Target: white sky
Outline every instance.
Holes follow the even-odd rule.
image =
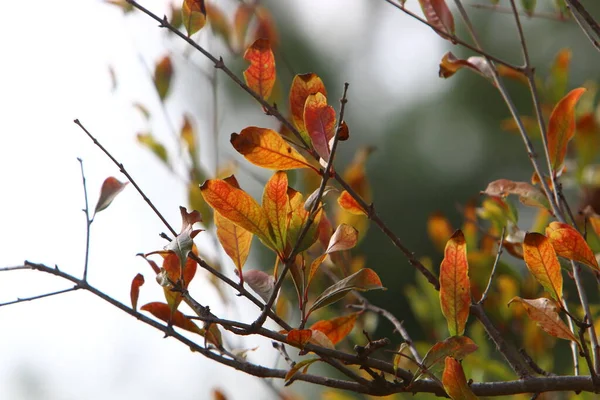
[[[152,89],[137,53],[152,61],[165,52],[163,35],[154,22],[142,17],[122,18],[119,11],[96,0],[65,0],[58,2],[32,0],[24,7],[22,2],[3,2],[2,42],[0,126],[3,141],[0,147],[0,176],[3,189],[0,204],[0,266],[19,265],[26,259],[53,265],[75,275],[81,275],[85,238],[82,185],[77,157],[83,158],[92,208],[102,181],[109,175],[125,180],[111,163],[72,122],[76,117],[122,162],[172,224],[180,225],[178,206],[185,203],[183,188],[152,156],[135,142],[135,132],[144,127],[137,113],[131,107],[132,100],[142,99],[159,113]],[[37,301],[0,308],[0,399],[155,399],[176,398],[180,400],[210,398],[211,388],[220,387],[232,398],[271,398],[271,394],[258,379],[224,368],[191,352],[172,339],[162,340],[162,334],[82,291]],[[388,8],[375,17],[382,22],[372,26],[372,40],[357,48],[351,45],[360,34],[361,17],[369,12],[370,2],[361,0],[350,6],[346,0],[287,1],[291,12],[298,14],[298,23],[315,29],[305,29],[308,39],[322,41],[323,57],[354,57],[344,73],[356,92],[371,87],[361,102],[376,96],[382,105],[410,89],[422,96],[434,94],[437,63],[431,61],[442,54],[441,41],[431,32]],[[146,278],[139,304],[162,299],[161,289],[154,283],[150,268],[134,254],[159,249],[165,244],[157,235],[165,229],[132,188],[128,187],[109,209],[99,214],[93,226],[89,279],[92,284],[128,305],[130,280],[140,271]],[[69,287],[69,283],[34,272],[0,273],[0,302]],[[250,320],[255,309],[233,295],[234,306],[226,310],[218,301],[204,274],[199,273],[190,290],[219,314],[232,317],[243,315]],[[244,342],[245,348],[260,344],[265,351],[252,355],[270,367],[277,357],[267,343],[250,339]],[[113,94],[107,65],[116,65],[120,88]],[[164,0],[142,2],[161,16],[164,11]],[[409,62],[409,58],[423,60],[422,65]],[[367,72],[376,78],[364,82]],[[315,35],[325,29],[332,35]],[[156,134],[168,141],[170,135]],[[179,112],[172,115],[177,125]],[[345,18],[336,18],[342,9]]]

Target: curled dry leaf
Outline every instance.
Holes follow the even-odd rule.
[[[107,208],[112,202],[117,195],[124,189],[128,182],[122,183],[113,177],[108,177],[110,178],[106,178],[102,185],[99,198],[97,204],[95,208],[94,214],[95,214]]]
[[[447,321],[449,331],[451,336],[460,335],[464,333],[466,322],[468,318],[470,305],[471,301],[470,296],[470,283],[468,275],[468,267],[466,242],[462,231],[457,230],[448,241],[445,248],[444,257],[440,267],[440,301],[442,312]]]
[[[454,75],[459,70],[463,68],[467,68],[475,72],[488,79],[494,84],[493,73],[485,58],[476,56],[469,57],[468,59],[459,59],[451,52],[447,52],[441,60],[439,67],[439,76],[442,78],[448,78]]]
[[[529,317],[534,321],[546,332],[552,336],[576,342],[579,346],[578,340],[564,322],[560,318],[556,310],[557,308],[556,303],[548,298],[526,299],[517,296],[510,300],[508,304],[509,306],[514,302],[522,304]]]
[[[230,141],[234,148],[250,162],[258,166],[269,169],[284,170],[303,168],[309,168],[316,170],[301,154],[288,143],[276,132],[270,129],[255,127],[248,127],[242,130],[240,134],[232,133]]]
[[[206,5],[204,0],[184,0],[182,8],[182,20],[188,34],[188,37],[194,34],[204,27],[206,23],[206,18],[207,12]]]
[[[243,272],[243,279],[251,288],[255,292],[267,303],[273,293],[275,284],[275,278],[272,276],[262,271],[258,270],[252,270]]]
[[[519,200],[524,204],[547,209],[551,209],[547,198],[541,189],[526,182],[517,182],[505,179],[501,179],[489,183],[486,189],[480,193],[490,196],[506,197],[511,194],[519,196]]]
[[[478,399],[471,389],[466,379],[461,363],[452,357],[446,357],[444,371],[442,377],[442,382],[448,396],[453,400],[474,400]]]
[[[538,233],[527,233],[523,242],[523,254],[526,265],[532,274],[538,281],[551,295],[555,300],[560,302],[562,298],[563,281],[561,269],[556,253],[549,239]]]
[[[247,85],[264,99],[269,99],[276,79],[275,59],[268,39],[260,38],[255,41],[246,51],[244,55],[244,59],[250,62],[250,66],[243,72],[244,77]]]
[[[546,233],[556,253],[562,257],[583,263],[596,271],[600,271],[595,255],[581,234],[573,227],[567,224],[554,221],[546,229]]]
[[[130,296],[132,307],[135,310],[137,310],[137,303],[138,301],[140,288],[145,282],[144,278],[142,274],[138,273],[134,278],[131,283]]]
[[[179,259],[180,265],[182,270],[184,269],[186,264],[189,253],[192,251],[193,245],[193,239],[198,233],[202,231],[201,229],[193,229],[194,224],[202,221],[200,213],[194,210],[188,213],[185,207],[180,206],[180,212],[182,220],[182,227],[180,233],[168,244],[163,248],[167,251],[175,253]]]

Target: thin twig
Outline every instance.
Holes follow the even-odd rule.
[[[598,38],[600,38],[600,26],[596,20],[594,19],[580,2],[579,0],[564,0],[571,13],[578,23],[582,30],[594,46],[596,49],[600,51],[600,45],[597,40],[595,40],[587,30],[585,24],[595,33]]]
[[[92,224],[95,217],[95,212],[93,217],[90,219],[88,199],[87,190],[86,180],[83,167],[83,161],[81,158],[77,158],[80,164],[80,167],[82,179],[82,183],[84,195],[85,207],[83,210],[85,215],[86,221],[86,239],[85,248],[84,265],[83,280],[87,282],[87,276],[89,260],[90,240],[90,229]]]
[[[557,21],[562,22],[567,22],[570,20],[560,13],[552,13],[536,12],[530,15],[523,12],[519,12],[519,16],[524,16],[530,18],[539,18]],[[505,14],[513,14],[513,10],[510,8],[502,7],[497,5],[489,4],[469,4],[469,6],[475,9],[488,10],[498,13]]]
[[[17,298],[16,300],[10,301],[4,303],[0,303],[0,307],[31,301],[66,293],[80,289],[81,288],[77,285],[70,288],[57,291],[43,294],[35,296],[24,298]],[[31,268],[26,268],[29,269]]]
[[[580,375],[579,354],[579,347],[576,342],[572,341],[571,340],[570,345],[572,354],[574,373],[575,377],[576,376]],[[575,333],[575,328],[574,323],[572,318],[567,318],[567,321],[569,328],[574,335]],[[569,313],[568,306],[566,301],[564,297],[562,299],[562,306],[567,313]]]
[[[487,297],[493,281],[500,258],[503,251],[503,246],[504,238],[506,230],[506,227],[503,227],[501,233],[498,245],[498,249],[496,254],[496,258],[495,258],[487,285],[480,299],[476,304],[483,304]]]

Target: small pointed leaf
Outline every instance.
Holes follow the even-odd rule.
[[[443,385],[446,392],[452,400],[477,400],[478,398],[473,392],[467,382],[461,363],[452,357],[446,357],[445,362],[445,366],[442,378]]]
[[[567,224],[554,221],[546,229],[546,233],[556,253],[562,257],[583,263],[595,270],[600,271],[595,255],[581,234],[573,227]]]
[[[137,304],[139,296],[140,287],[145,283],[144,278],[142,274],[138,273],[134,278],[131,284],[130,297],[133,310],[137,310]]]
[[[563,339],[573,341],[579,344],[577,339],[565,323],[560,318],[556,310],[556,303],[548,298],[528,299],[524,299],[520,297],[515,297],[508,302],[509,307],[514,302],[522,304],[529,317],[534,321],[546,332],[552,336]]]
[[[470,297],[470,283],[468,275],[468,268],[466,242],[462,231],[457,230],[447,242],[443,260],[440,267],[440,301],[443,314],[447,321],[450,335],[463,335],[468,317],[471,300]]]
[[[268,40],[264,38],[260,38],[253,43],[246,51],[244,55],[244,59],[250,62],[250,66],[243,73],[247,85],[263,99],[269,99],[276,79],[275,59]]]
[[[100,194],[94,213],[95,214],[107,208],[112,202],[117,195],[124,189],[128,182],[122,183],[113,177],[108,177],[103,183],[101,189]]]
[[[550,240],[543,235],[534,232],[526,234],[523,244],[523,254],[526,265],[532,274],[557,302],[562,300],[563,279],[560,264]]]

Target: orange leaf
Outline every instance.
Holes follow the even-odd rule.
[[[313,146],[316,151],[323,160],[328,161],[330,152],[329,145],[329,141],[334,137],[336,126],[336,119],[335,110],[327,104],[327,99],[322,93],[318,92],[308,96],[304,106],[304,124]]]
[[[459,335],[463,334],[469,313],[470,301],[470,283],[468,275],[468,268],[466,242],[462,231],[457,230],[448,241],[445,248],[445,255],[440,267],[440,300],[442,312],[446,319],[448,324],[448,328],[451,336]]]
[[[289,199],[287,194],[288,186],[287,174],[283,171],[278,171],[268,181],[264,189],[262,205],[269,222],[274,239],[276,248],[283,259],[283,253],[286,246],[288,217],[289,213]]]
[[[242,130],[240,134],[232,133],[230,141],[234,148],[249,161],[254,164],[264,168],[279,170],[285,170],[303,168],[309,168],[316,170],[303,156],[288,143],[276,132],[270,129],[254,127],[248,127]]]
[[[275,25],[275,21],[271,13],[268,8],[262,5],[257,5],[254,14],[256,18],[256,28],[253,35],[254,39],[265,38],[269,40],[269,42],[273,48],[277,47],[279,43],[279,39],[277,29]]]
[[[270,97],[276,78],[275,60],[268,39],[260,38],[253,43],[246,51],[243,58],[250,62],[250,66],[243,73],[247,85],[261,97],[266,100]]]
[[[251,19],[254,13],[254,6],[245,3],[241,3],[236,10],[234,17],[234,28],[235,34],[237,41],[237,45],[240,49],[245,47],[245,39],[248,27]]]
[[[437,370],[440,362],[449,356],[460,360],[477,350],[478,346],[469,337],[463,336],[453,336],[433,345],[429,350],[423,359],[422,364],[426,370],[433,372]],[[416,381],[423,375],[423,370],[420,370],[415,376],[413,380]]]
[[[147,311],[159,319],[168,323],[170,321],[172,325],[176,326],[194,333],[204,336],[205,332],[204,330],[200,328],[183,314],[179,311],[175,311],[172,313],[168,304],[157,302],[151,302],[141,307],[141,310]]]
[[[178,282],[181,277],[181,264],[179,258],[176,253],[168,252],[164,258],[162,266],[162,271],[166,272],[166,277],[172,282]],[[186,289],[194,277],[197,270],[197,262],[190,258],[187,258],[183,271],[183,284]],[[180,292],[173,291],[171,285],[163,285],[163,291],[168,304],[175,310],[178,307],[182,300],[182,296]]]
[[[449,9],[444,0],[419,0],[423,13],[430,24],[442,32],[453,35],[455,30],[453,17]],[[449,39],[445,36],[438,33],[443,39]]]
[[[301,329],[303,330],[296,329],[292,329],[287,335],[287,340],[288,344],[298,347],[302,348],[307,343],[308,343],[312,336],[312,331],[309,329]]]
[[[515,297],[509,301],[508,305],[517,302],[522,304],[529,317],[534,321],[546,332],[552,336],[572,341],[578,343],[577,339],[564,322],[560,318],[556,310],[556,303],[548,298],[528,299],[524,299],[520,297]]]
[[[199,30],[203,28],[206,22],[206,16],[207,12],[204,0],[184,0],[182,7],[182,15],[183,23],[188,33],[188,37],[199,31]]]
[[[443,251],[449,238],[453,235],[453,229],[449,221],[442,213],[438,211],[431,214],[428,219],[427,224],[428,234],[434,245],[439,251]]]
[[[226,253],[231,258],[240,274],[247,259],[250,249],[253,234],[245,229],[235,224],[223,217],[217,212],[215,212],[214,217],[216,232],[218,239]]]
[[[165,99],[168,93],[170,86],[173,70],[172,64],[169,56],[165,56],[156,64],[154,74],[154,84],[161,101]]]
[[[214,34],[222,37],[227,45],[231,48],[231,44],[230,40],[231,34],[232,29],[224,12],[213,3],[206,3],[206,7],[207,17],[209,23]]]
[[[306,74],[296,75],[293,80],[290,90],[289,99],[289,108],[291,113],[291,117],[294,124],[307,143],[310,143],[310,138],[306,130],[304,122],[304,109],[307,97],[312,94],[321,93],[325,96],[327,96],[327,91],[320,77],[313,73],[308,73]]]
[[[353,227],[349,225],[344,224],[340,224],[335,231],[330,239],[329,244],[326,251],[327,254],[338,251],[348,250],[356,246],[358,239],[358,231]]]
[[[290,247],[293,247],[298,239],[303,228],[308,219],[310,213],[305,210],[303,197],[301,193],[291,188],[288,188],[288,196],[290,200],[290,214],[287,231],[287,241]],[[314,216],[314,220],[304,237],[301,244],[298,249],[298,253],[299,253],[307,249],[317,240],[319,231],[320,221],[324,214],[321,207]]]
[[[566,154],[568,142],[573,138],[575,131],[575,107],[580,97],[587,90],[584,88],[577,88],[568,93],[555,107],[550,117],[547,136],[548,138],[548,148],[553,172],[556,176],[560,175],[564,167],[564,159]]]
[[[578,231],[570,225],[556,221],[549,224],[546,229],[546,233],[556,253],[562,257],[583,263],[600,272],[598,263],[592,250]]]
[[[145,281],[143,276],[139,272],[134,278],[131,283],[130,296],[132,307],[135,310],[137,310],[137,304],[139,296],[139,292],[140,288],[144,283]]]
[[[242,190],[234,187],[225,181],[218,179],[206,180],[201,187],[202,195],[207,203],[224,217],[237,225],[255,234],[268,244],[272,244],[272,240],[269,231],[269,226],[268,219],[263,209],[252,197]]]
[[[562,296],[563,281],[560,264],[557,257],[554,249],[548,238],[538,233],[527,233],[523,243],[524,260],[528,268],[533,275],[551,295],[556,301],[561,302]]]
[[[453,400],[474,400],[478,398],[473,392],[467,382],[461,363],[452,357],[446,357],[445,362],[445,368],[442,377],[442,382],[448,396]]]
[[[311,330],[317,330],[323,332],[331,341],[335,345],[345,338],[352,330],[359,313],[354,313],[349,315],[335,318],[328,320],[321,320],[317,322],[310,327]]]
[[[499,179],[488,184],[487,188],[481,193],[490,196],[506,197],[511,194],[519,196],[519,199],[523,204],[542,208],[551,209],[547,198],[541,189],[526,182],[517,182],[505,179]]]
[[[95,214],[107,208],[112,202],[117,195],[124,189],[128,182],[122,183],[113,177],[108,177],[110,178],[106,178],[102,185],[99,198],[97,204],[95,208],[94,214]]]
[[[339,196],[337,201],[341,208],[350,213],[356,215],[368,215],[367,213],[353,197],[345,190]]]

